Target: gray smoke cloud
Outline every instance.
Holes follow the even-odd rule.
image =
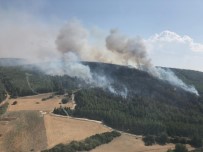
[[[57,75],[62,76],[67,75],[71,77],[76,77],[80,79],[85,81],[87,83],[91,83],[92,81],[92,74],[89,67],[82,64],[78,62],[68,61],[66,62],[59,60],[57,61],[56,61],[48,63],[48,65],[39,65],[38,67],[47,74],[49,75],[53,75],[53,76]]]
[[[50,64],[48,70],[47,65],[44,70],[47,74],[56,75],[67,75],[71,77],[76,77],[83,80],[87,83],[91,85],[93,87],[97,86],[106,89],[108,89],[111,93],[116,94],[112,89],[109,89],[111,86],[110,80],[107,79],[106,76],[102,75],[98,75],[97,73],[92,73],[90,70],[89,66],[85,65],[80,62],[83,59],[89,60],[87,59],[92,58],[94,59],[102,54],[94,48],[88,44],[88,38],[89,32],[82,25],[78,20],[73,20],[69,22],[64,26],[60,30],[55,42],[57,46],[57,50],[61,53],[62,57],[62,61],[59,61],[55,63]]]
[[[95,38],[91,33],[91,31],[87,29],[77,20],[72,20],[68,22],[58,31],[58,27],[50,27],[47,25],[41,24],[41,22],[37,22],[35,18],[28,16],[31,20],[24,19],[30,23],[23,25],[19,18],[15,23],[15,17],[10,18],[8,23],[8,18],[7,13],[1,12],[0,20],[1,18],[0,41],[0,53],[1,57],[12,57],[25,58],[29,60],[29,62],[52,61],[52,63],[45,66],[39,65],[47,74],[58,75],[68,75],[72,77],[77,77],[89,83],[106,88],[111,84],[109,80],[102,78],[105,76],[100,76],[92,73],[87,65],[83,65],[80,61],[96,61],[108,63],[127,65],[127,66],[131,65],[141,70],[146,71],[150,74],[162,80],[170,82],[173,85],[195,94],[198,94],[197,90],[193,87],[187,85],[173,73],[165,70],[166,69],[159,70],[155,67],[153,65],[148,55],[147,48],[144,40],[139,37],[134,38],[130,38],[124,35],[117,30],[111,30],[107,37],[106,34],[100,39]],[[113,90],[110,86],[108,90]],[[97,41],[100,43],[91,43]],[[62,63],[57,61],[62,60]],[[107,81],[105,84],[103,80]],[[19,17],[22,18],[20,13]]]
[[[181,88],[186,91],[189,92],[193,93],[198,96],[199,95],[197,90],[196,90],[194,86],[191,86],[186,84],[174,74],[171,70],[167,69],[167,70],[161,68],[157,68],[153,66],[150,59],[148,57],[146,47],[144,41],[140,38],[129,38],[124,35],[120,34],[117,30],[111,30],[109,35],[106,38],[106,47],[111,51],[120,54],[121,58],[123,58],[124,59],[126,64],[128,65],[128,62],[131,61],[136,64],[137,68],[141,70],[146,71],[153,76],[165,81],[169,82],[170,84],[178,87]]]
[[[125,62],[127,65],[130,60],[134,63],[136,63],[137,68],[141,69],[146,68],[148,68],[147,69],[151,67],[151,62],[149,58],[147,56],[147,52],[146,47],[143,40],[140,38],[139,37],[135,38],[129,38],[123,35],[116,30],[111,30],[109,35],[106,38],[106,46],[109,50],[117,53],[121,56],[122,56],[125,61]]]
[[[61,29],[58,36],[57,37],[56,42],[55,40],[57,47],[58,51],[62,53],[63,54],[70,52],[74,52],[76,55],[80,56],[82,50],[83,51],[85,47],[85,46],[87,43],[88,35],[88,31],[81,25],[79,21],[75,20],[69,22],[64,26]]]

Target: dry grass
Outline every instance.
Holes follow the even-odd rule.
[[[49,115],[45,115],[44,118],[46,130],[47,138],[48,148],[50,148],[60,143],[67,143],[73,140],[81,140],[86,138],[90,136],[95,134],[100,133],[106,132],[112,130],[108,128],[99,123],[86,121],[73,119],[72,118],[62,117],[58,117]]]
[[[54,108],[56,107],[60,107],[60,103],[62,98],[64,97],[60,96],[55,96],[55,97],[45,101],[40,100],[43,98],[45,98],[51,95],[51,93],[46,93],[48,94],[42,94],[34,96],[22,97],[15,99],[10,99],[9,102],[8,112],[13,111],[30,110],[37,110],[44,111],[48,112],[53,111]],[[73,103],[68,103],[63,106],[72,107],[73,105]],[[15,101],[17,101],[17,104],[15,105],[10,105]]]
[[[8,124],[8,122],[4,121],[0,121],[0,136],[1,134],[0,141],[0,152],[4,152],[5,151],[4,148],[4,139],[7,134],[12,130],[12,125]]]
[[[39,151],[46,148],[47,147],[46,134],[45,128],[44,125],[44,121],[43,117],[40,117],[40,113],[37,111],[25,111],[21,112],[14,112],[6,114],[9,115],[6,117],[17,117],[17,119],[16,120],[12,120],[6,123],[5,121],[5,125],[3,129],[2,127],[0,130],[4,131],[4,128],[6,131],[1,140],[0,139],[2,148],[1,151],[4,152],[28,152],[32,150],[32,149],[35,151]]]
[[[47,94],[42,94],[34,96],[25,97],[13,99],[8,100],[9,104],[8,110],[10,117],[17,117],[17,119],[12,119],[8,122],[0,121],[0,152],[16,152],[20,151],[24,152],[28,152],[32,149],[36,151],[52,147],[60,143],[67,143],[73,140],[81,140],[95,134],[104,132],[111,131],[111,129],[98,123],[94,122],[75,119],[64,117],[58,117],[48,114],[44,115],[44,118],[39,112],[31,110],[37,110],[47,112],[51,112],[55,107],[59,107],[61,100],[64,96],[55,96],[54,98],[44,101],[40,99],[45,98],[51,95],[50,93]],[[170,144],[163,146],[157,145],[149,146],[145,146],[141,138],[137,138],[128,134],[121,133],[123,134],[108,144],[102,145],[91,151],[92,152],[152,152],[166,152],[170,148],[174,149],[174,144]],[[64,105],[73,109],[75,106],[74,102],[70,102]],[[14,101],[18,101],[16,105],[11,105]],[[188,146],[189,150],[192,147]],[[28,110],[30,111],[23,111]]]
[[[165,152],[169,149],[172,149],[176,146],[173,144],[169,144],[162,146],[161,145],[145,146],[142,140],[142,138],[137,138],[134,136],[133,136],[126,134],[122,133],[122,135],[120,137],[116,138],[111,142],[108,144],[102,145],[98,147],[95,149],[91,150],[91,152]],[[188,145],[186,146],[190,149],[193,149]]]

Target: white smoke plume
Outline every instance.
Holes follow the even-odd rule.
[[[180,79],[170,70],[165,70],[161,68],[158,68],[154,67],[147,55],[147,51],[144,42],[141,38],[129,38],[121,34],[116,30],[111,30],[109,35],[106,38],[106,47],[110,50],[119,54],[124,59],[126,64],[130,61],[134,62],[136,64],[137,68],[141,70],[146,71],[153,76],[154,76],[160,79],[168,82],[172,85],[179,87],[186,91],[196,94],[197,96],[199,95],[197,90],[196,90],[194,86],[190,86],[186,84]]]
[[[64,54],[69,52],[73,52],[77,55],[80,56],[81,52],[85,50],[84,48],[86,47],[88,36],[88,31],[83,27],[82,26],[79,21],[75,20],[72,21],[67,23],[60,31],[58,36],[56,40],[57,50]]]
[[[139,69],[145,71],[154,76],[160,79],[168,82],[173,85],[181,88],[187,91],[198,95],[197,90],[192,86],[187,85],[181,80],[171,71],[158,68],[154,67],[148,55],[146,47],[144,40],[138,37],[134,38],[130,38],[122,34],[116,30],[111,30],[109,34],[105,39],[106,45],[107,50],[100,51],[100,48],[90,45],[89,38],[90,33],[78,20],[74,20],[67,23],[60,31],[55,42],[57,46],[58,51],[61,53],[63,61],[60,65],[54,64],[52,68],[56,65],[55,70],[47,70],[54,72],[58,74],[64,74],[68,75],[72,77],[77,77],[86,81],[87,82],[100,87],[106,88],[113,93],[116,94],[115,89],[110,85],[110,81],[106,79],[106,77],[91,73],[90,69],[87,65],[83,65],[80,61],[81,60],[108,62],[110,61],[114,63],[127,65],[131,64],[135,66]],[[124,97],[127,91],[123,91]],[[48,74],[53,74],[52,72]]]
[[[143,40],[140,38],[139,37],[135,38],[129,38],[121,34],[116,30],[111,30],[109,35],[106,38],[106,46],[109,50],[117,53],[121,56],[122,56],[125,61],[125,62],[127,65],[130,60],[134,63],[136,63],[137,68],[141,69],[144,68],[150,68],[151,66],[150,59],[148,59],[147,54],[146,47]]]
[[[196,94],[198,97],[199,95],[199,94],[197,90],[196,90],[194,86],[190,85],[187,85],[173,73],[174,72],[169,69],[157,68],[156,69],[158,72],[159,73],[158,78],[162,80],[168,81],[169,83],[173,85],[181,88],[186,91]]]
[[[56,75],[67,75],[71,77],[76,77],[83,80],[87,83],[92,85],[94,88],[94,86],[101,87],[105,89],[111,86],[110,82],[106,77],[102,75],[98,75],[97,73],[91,73],[89,66],[85,65],[83,65],[80,61],[85,59],[87,60],[91,58],[96,58],[100,53],[96,51],[96,48],[94,51],[94,47],[90,47],[89,43],[88,42],[88,38],[89,32],[82,25],[78,20],[71,20],[73,21],[67,23],[60,31],[55,42],[57,46],[57,50],[61,53],[62,57],[62,61],[59,61],[48,66],[51,69],[46,69],[47,74]],[[114,92],[110,90],[113,94]]]
[[[41,60],[52,61],[56,60],[56,62],[49,62],[49,65],[40,67],[47,73],[54,75],[68,75],[72,77],[77,77],[84,80],[88,83],[95,83],[93,84],[108,86],[110,82],[103,83],[102,76],[94,76],[95,74],[91,73],[90,68],[79,61],[94,61],[110,63],[136,66],[138,69],[146,71],[156,77],[169,82],[173,85],[178,86],[187,91],[197,94],[194,87],[188,86],[178,79],[175,75],[170,72],[166,71],[163,77],[163,71],[157,70],[153,65],[149,57],[144,40],[138,37],[134,38],[130,38],[122,34],[116,30],[111,30],[108,36],[105,34],[104,38],[99,40],[103,46],[92,43],[96,41],[90,30],[86,28],[77,20],[72,20],[70,21],[62,27],[57,36],[58,27],[50,27],[41,23],[36,21],[36,19],[28,16],[29,20],[25,17],[25,21],[29,21],[29,25],[28,23],[24,25],[25,22],[20,22],[20,19],[14,20],[16,17],[11,17],[8,23],[8,16],[1,12],[0,20],[1,18],[0,41],[0,53],[1,57],[12,57],[25,58],[33,62],[38,62]],[[21,13],[18,18],[22,18]],[[62,60],[62,62],[58,62],[57,60]],[[177,80],[172,76],[174,75]]]
[[[71,77],[76,77],[83,80],[88,83],[90,83],[92,80],[92,75],[89,67],[82,64],[78,62],[68,61],[69,62],[59,61],[54,61],[56,62],[51,62],[47,64],[49,65],[41,65],[39,66],[41,70],[45,72],[46,74],[51,75],[58,75],[60,76],[67,75]]]

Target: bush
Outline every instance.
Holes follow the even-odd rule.
[[[178,143],[185,144],[190,144],[190,140],[189,139],[184,137],[180,137],[176,136],[177,137],[170,138],[169,141],[170,143],[174,143],[174,144]]]
[[[69,98],[67,96],[66,98],[64,98],[60,101],[64,104],[66,104],[69,100]]]
[[[45,101],[50,99],[54,97],[56,95],[54,94],[51,95],[45,98],[42,98],[42,101]]]
[[[168,135],[166,133],[162,133],[160,136],[156,137],[156,142],[161,145],[165,145],[168,141]]]
[[[143,140],[146,146],[149,146],[155,144],[155,137],[151,135],[148,135],[144,137]]]
[[[174,152],[188,152],[188,150],[185,145],[181,144],[176,144]]]
[[[195,136],[191,139],[191,143],[190,144],[195,147],[202,147],[203,145],[203,143],[201,137],[200,137],[196,135],[197,136]]]
[[[18,104],[17,103],[17,101],[15,101],[11,104],[14,105]]]

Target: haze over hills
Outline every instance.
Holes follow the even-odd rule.
[[[96,1],[92,0],[79,2],[75,1],[34,0],[6,0],[0,1],[0,105],[0,152],[20,151],[73,152],[79,151],[138,152],[144,151],[169,152],[189,152],[203,151],[203,45],[201,32],[203,23],[200,22],[203,2],[170,1],[166,2],[159,0],[155,2],[125,0]]]
[[[188,85],[193,85],[197,90],[199,95],[186,91],[180,87],[172,85],[170,82],[159,79],[151,75],[147,72],[124,66],[110,64],[91,62],[81,62],[82,65],[89,67],[94,81],[86,81],[77,75],[73,76],[67,75],[48,75],[47,72],[38,67],[32,65],[20,66],[1,66],[0,71],[1,79],[0,83],[1,93],[1,100],[4,98],[5,90],[13,97],[31,95],[38,93],[53,92],[58,92],[62,93],[77,89],[81,89],[76,95],[76,101],[77,105],[75,111],[69,111],[73,116],[84,117],[98,120],[102,120],[106,124],[118,129],[137,134],[153,134],[157,135],[164,132],[171,136],[182,136],[191,137],[197,134],[203,137],[203,73],[191,70],[171,69],[176,75]],[[66,72],[71,69],[67,66]],[[55,111],[60,113],[60,109]]]

